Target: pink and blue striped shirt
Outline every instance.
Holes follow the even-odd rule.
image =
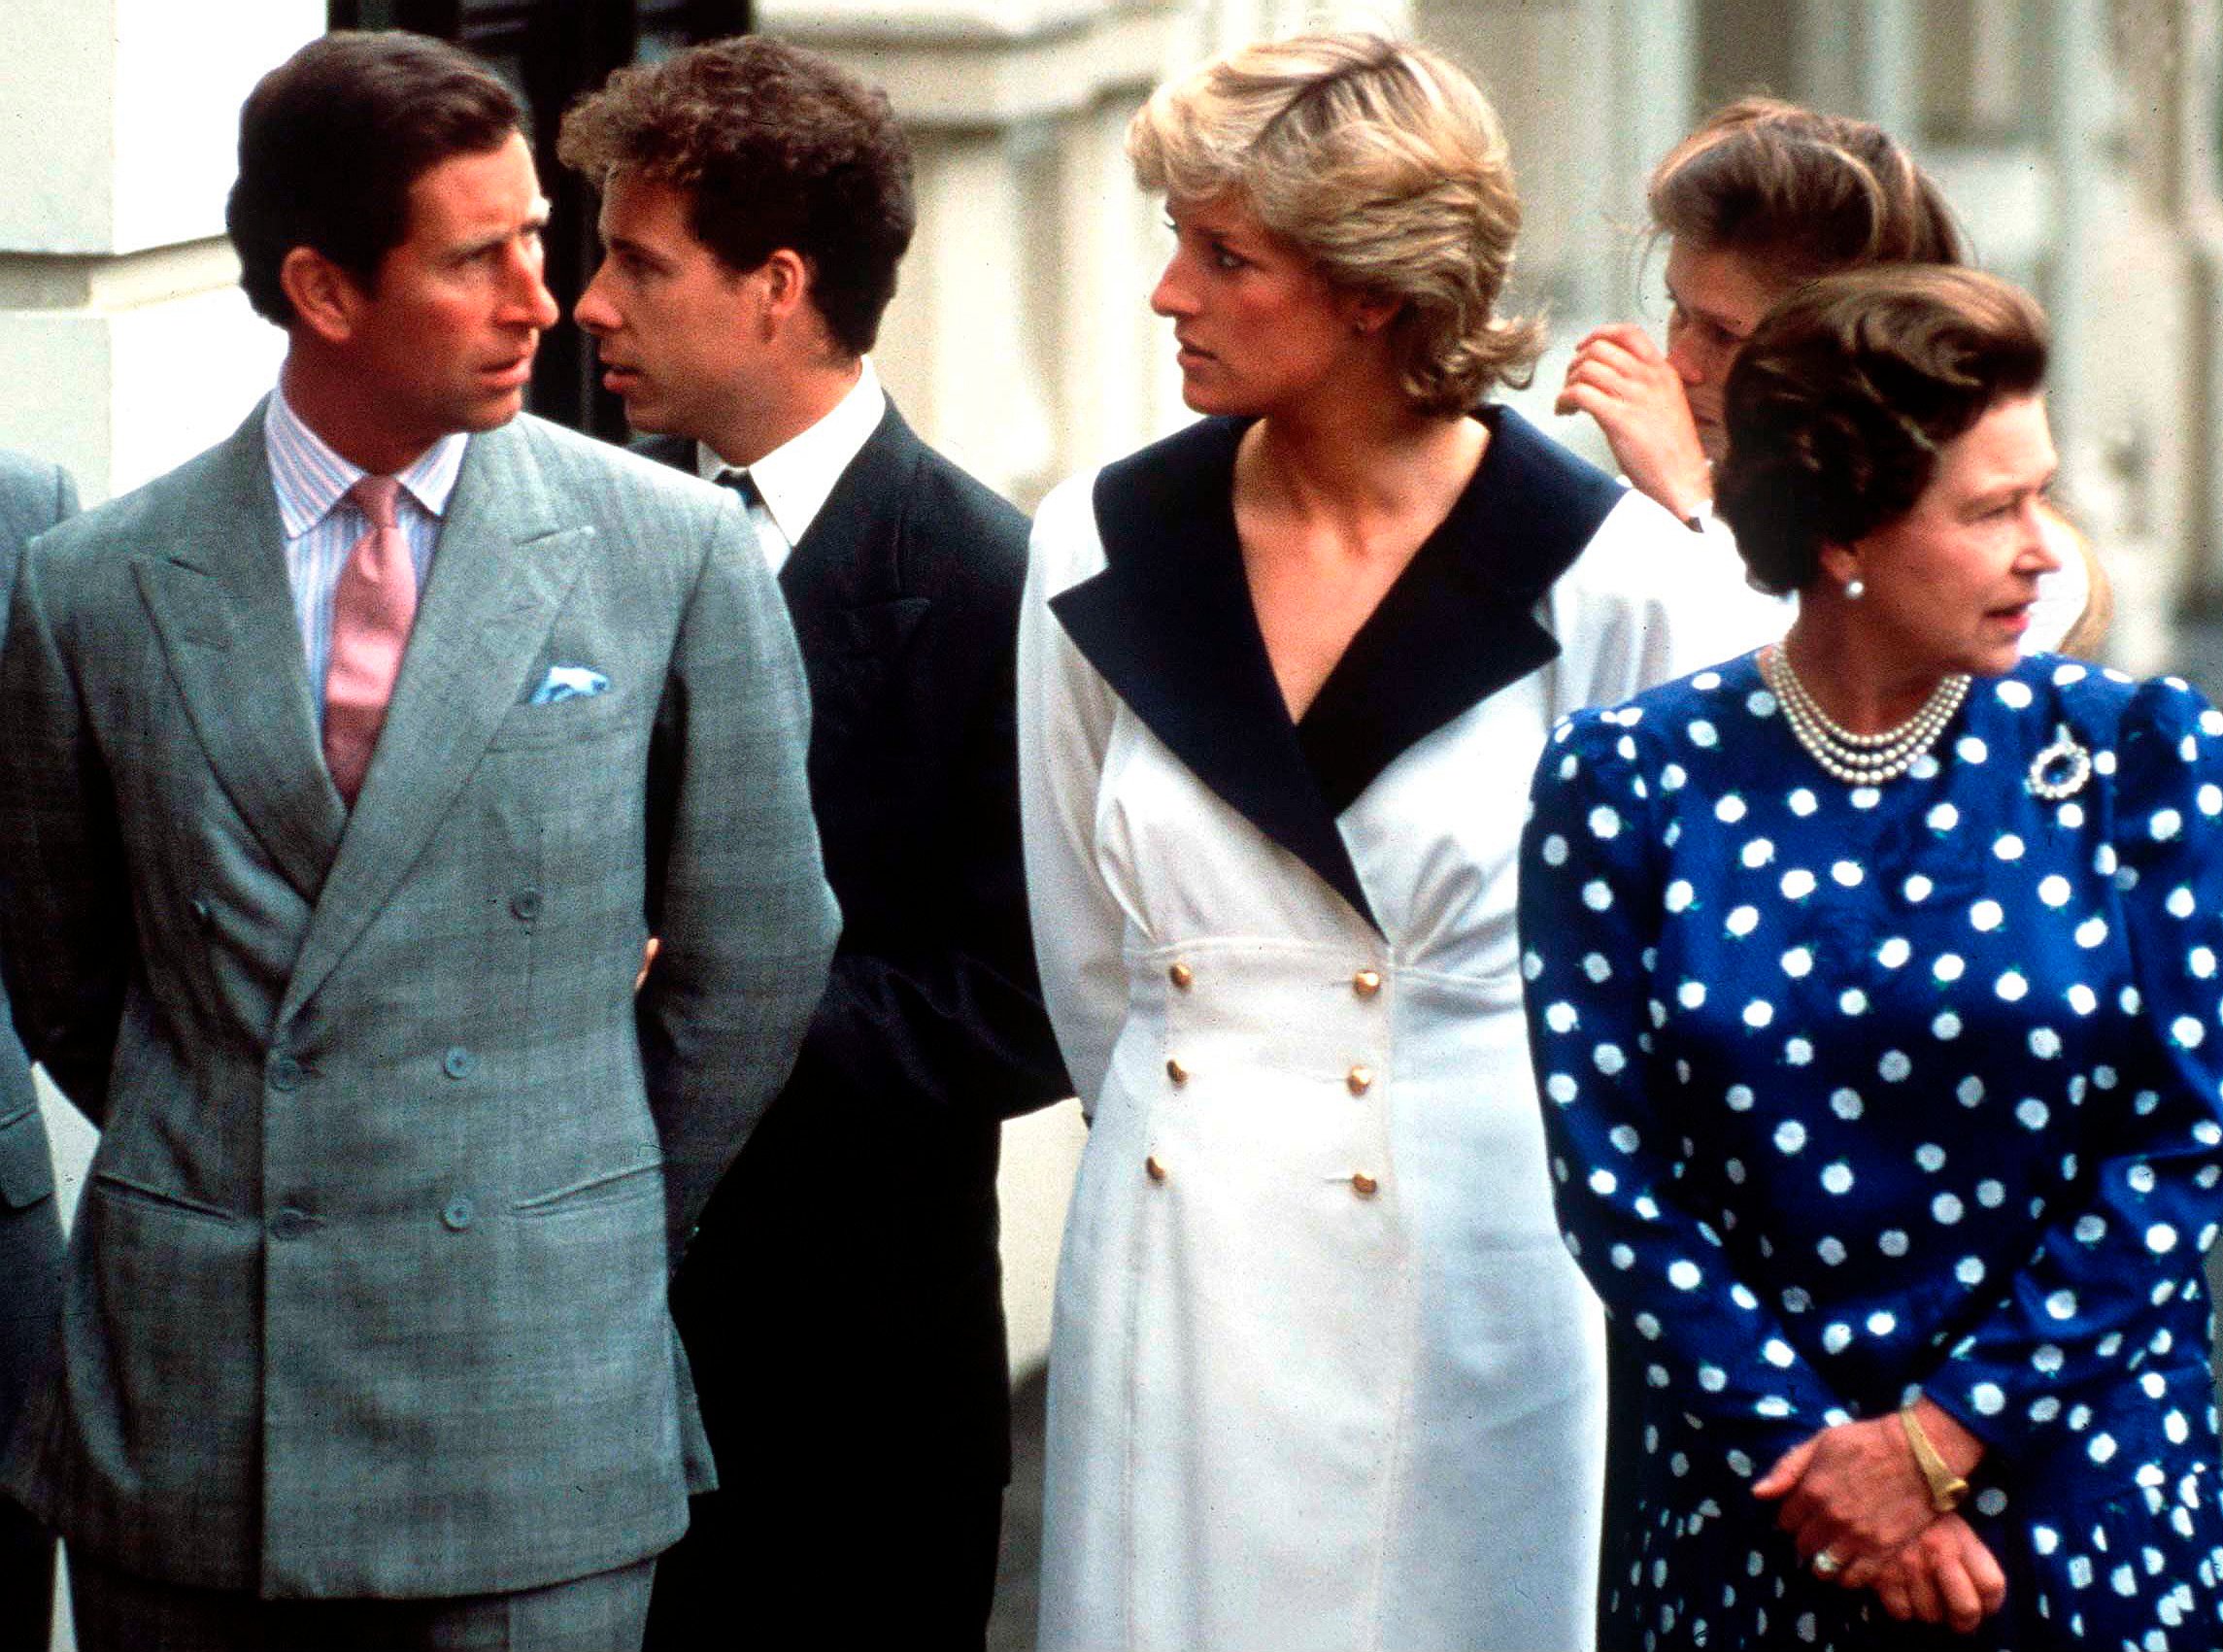
[[[264,421],[265,446],[285,536],[285,555],[291,596],[303,643],[314,712],[320,730],[329,654],[333,595],[348,554],[367,529],[368,521],[347,493],[367,472],[339,455],[298,418],[280,388],[269,396]],[[467,436],[457,432],[442,438],[397,476],[401,486],[396,514],[411,550],[421,591],[428,574],[445,511],[461,466]]]

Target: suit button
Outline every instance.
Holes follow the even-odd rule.
[[[1379,972],[1371,968],[1364,968],[1353,974],[1352,988],[1356,995],[1363,999],[1370,999],[1377,995],[1381,990],[1383,979]]]
[[[459,1080],[469,1075],[475,1067],[477,1058],[467,1049],[459,1046],[448,1049],[443,1061],[443,1068],[449,1077]]]
[[[541,911],[542,899],[540,892],[534,888],[527,887],[518,891],[511,896],[510,907],[516,919],[528,923],[534,921]]]
[[[1167,1175],[1166,1167],[1160,1159],[1153,1155],[1146,1158],[1144,1168],[1150,1180],[1155,1183],[1164,1183]]]
[[[1377,1193],[1379,1184],[1376,1178],[1363,1171],[1353,1173],[1350,1179],[1352,1188],[1356,1196],[1362,1198],[1370,1198]]]
[[[1178,1087],[1186,1084],[1190,1076],[1190,1071],[1177,1058],[1169,1058],[1165,1064],[1165,1070],[1168,1078],[1174,1086]]]
[[[273,1215],[268,1224],[269,1234],[275,1239],[289,1241],[305,1236],[317,1224],[315,1218],[300,1208],[288,1205],[282,1208]]]
[[[269,1059],[266,1069],[266,1077],[271,1088],[283,1092],[290,1092],[299,1087],[303,1074],[299,1062],[288,1055],[280,1052]]]
[[[460,1232],[470,1228],[475,1220],[475,1206],[468,1197],[458,1197],[449,1201],[442,1214],[442,1221],[449,1230]]]
[[[1185,962],[1175,961],[1167,968],[1167,977],[1170,983],[1175,989],[1185,992],[1191,989],[1195,978],[1193,969]]]
[[[211,926],[212,920],[211,908],[206,900],[196,897],[189,902],[189,911],[196,924],[205,928]]]
[[[1375,1078],[1370,1068],[1363,1064],[1354,1064],[1346,1074],[1346,1084],[1349,1091],[1354,1096],[1363,1096],[1369,1090]]]

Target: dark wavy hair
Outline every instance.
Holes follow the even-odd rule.
[[[226,226],[242,265],[241,284],[255,311],[283,327],[297,319],[279,278],[285,258],[297,247],[308,247],[329,258],[374,293],[383,257],[409,237],[410,188],[421,175],[455,155],[496,151],[524,126],[521,104],[479,61],[447,43],[401,31],[340,31],[311,42],[260,80],[243,106],[238,149],[239,174],[227,199]]]
[[[559,131],[558,157],[603,189],[614,173],[653,180],[686,192],[691,233],[732,271],[753,271],[780,248],[792,249],[810,266],[812,298],[837,343],[853,355],[871,349],[916,226],[912,152],[885,95],[813,51],[752,35],[695,47],[659,62],[624,69],[567,112]]]
[[[1777,594],[1804,588],[1815,577],[1823,546],[1847,546],[1905,516],[1931,482],[1940,451],[2003,400],[2035,393],[2043,382],[2048,351],[2046,320],[2038,303],[2014,285],[1973,269],[1896,263],[1844,272],[1804,285],[1775,308],[1741,349],[1724,388],[1728,452],[1715,473],[1716,510],[1731,526],[1756,584]]]

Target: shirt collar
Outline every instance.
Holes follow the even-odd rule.
[[[825,416],[747,468],[773,522],[790,545],[798,545],[843,474],[883,420],[888,401],[868,356],[861,359],[859,379]],[[713,482],[731,468],[705,445],[697,444],[698,475]]]
[[[270,396],[264,420],[265,448],[286,538],[296,539],[324,519],[367,472],[340,455],[300,419],[287,401],[282,384]],[[445,435],[397,477],[404,490],[431,517],[441,519],[459,473],[467,437],[460,432]]]

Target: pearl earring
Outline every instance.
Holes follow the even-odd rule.
[[[1865,584],[1860,578],[1856,577],[1847,581],[1843,589],[1844,596],[1849,600],[1860,600],[1865,594]]]

